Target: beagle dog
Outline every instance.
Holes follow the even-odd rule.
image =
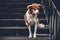
[[[39,21],[37,15],[39,12],[39,8],[43,5],[40,4],[34,3],[32,4],[27,6],[27,11],[24,16],[24,20],[27,27],[28,27],[29,33],[29,38],[31,38],[32,37],[31,26],[32,25],[34,24],[35,25],[34,30],[33,38],[36,38],[36,35],[37,27],[44,27],[46,25],[40,24],[39,25]]]

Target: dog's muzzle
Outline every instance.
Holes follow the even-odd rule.
[[[39,12],[39,10],[37,10],[33,13],[38,14]]]

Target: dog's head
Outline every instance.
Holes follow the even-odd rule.
[[[39,13],[39,8],[43,5],[35,3],[34,3],[32,4],[27,6],[27,9],[31,11],[30,12],[31,14],[35,14]]]

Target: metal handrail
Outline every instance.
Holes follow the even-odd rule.
[[[56,11],[60,17],[60,13],[57,9],[53,1],[51,0],[50,0],[54,8],[55,10],[56,8]]]
[[[52,28],[52,32],[53,36],[52,34],[52,40],[56,40],[56,36],[57,28],[56,30],[57,26],[57,15],[59,15],[60,17],[60,13],[57,9],[53,1],[51,0],[50,1],[52,5],[52,8],[53,12],[52,10],[53,13],[51,17],[52,21],[51,19],[52,25],[51,23]]]
[[[54,3],[52,0],[41,0],[42,4],[44,5],[43,10],[45,8],[46,10],[44,10],[44,13],[45,11],[48,11],[44,14],[49,15],[49,16],[46,17],[48,18],[49,24],[50,27],[49,27],[50,33],[51,33],[51,40],[55,40],[56,39],[56,33],[57,31],[56,31],[56,27],[57,27],[57,15],[59,15],[60,16],[60,12],[58,11]],[[48,4],[47,2],[49,2]],[[50,13],[50,14],[47,13]],[[50,14],[52,14],[50,15]],[[46,3],[47,3],[47,4]],[[48,6],[47,5],[48,5]]]

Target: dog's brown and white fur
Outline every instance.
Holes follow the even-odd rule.
[[[39,12],[39,7],[41,7],[41,4],[34,3],[32,4],[27,6],[27,10],[28,9],[25,15],[24,14],[24,19],[29,31],[29,38],[31,38],[32,36],[31,28],[31,24],[35,24],[34,32],[33,36],[35,39],[36,37],[37,26],[39,26],[39,23],[37,15]],[[40,26],[41,26],[41,25],[40,24]]]

